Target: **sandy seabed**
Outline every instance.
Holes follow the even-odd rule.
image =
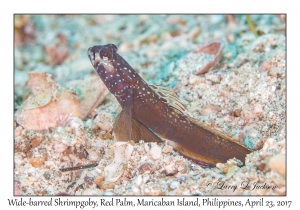
[[[15,195],[55,195],[63,192],[72,195],[286,195],[285,165],[286,119],[286,53],[285,20],[283,15],[250,15],[256,26],[257,38],[249,29],[245,15],[65,15],[17,15],[15,19],[15,132],[14,140],[15,154],[14,161]],[[117,142],[112,127],[120,108],[114,96],[105,90],[98,92],[94,90],[98,83],[92,80],[93,87],[74,86],[74,81],[94,79],[95,74],[87,56],[87,49],[92,46],[113,43],[118,47],[118,51],[148,84],[162,85],[174,90],[190,115],[233,137],[255,151],[246,157],[245,165],[241,167],[238,160],[231,159],[212,168],[204,168],[183,157],[173,149],[169,140],[159,144],[146,142]],[[39,131],[32,129],[28,129],[17,122],[17,112],[28,97],[35,91],[40,94],[39,89],[30,89],[27,85],[29,78],[29,72],[40,72],[52,75],[51,87],[55,86],[60,91],[70,91],[83,101],[87,98],[94,98],[86,91],[80,95],[77,89],[92,90],[97,94],[86,116],[63,116],[58,126]],[[222,57],[218,66],[212,71],[198,75],[194,73],[212,59],[210,55],[203,54],[197,55],[192,53],[195,49],[213,39],[222,39],[225,43]],[[98,166],[87,169],[67,172],[61,172],[61,168],[85,165],[98,162]],[[43,95],[43,103],[49,103],[57,93],[52,91],[50,95]],[[44,107],[33,103],[26,106]],[[100,101],[95,99],[104,96]]]

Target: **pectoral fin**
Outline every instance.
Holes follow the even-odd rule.
[[[162,142],[162,140],[152,131],[147,127],[134,118],[132,118],[132,102],[131,100],[127,100],[126,102],[127,103],[123,105],[123,108],[116,118],[114,125],[114,130],[116,137],[118,141],[128,141],[133,140],[136,142],[143,140],[146,142]]]
[[[114,130],[116,137],[118,141],[126,141],[133,140],[136,142],[143,140],[146,142],[162,142],[162,140],[154,133],[148,128],[130,116],[130,115],[127,111],[123,109],[119,114],[116,119],[114,126]]]
[[[130,141],[132,138],[132,118],[130,113],[123,109],[118,115],[115,121],[114,126],[114,130],[116,137],[118,141]]]
[[[115,121],[113,129],[114,129],[115,134],[118,141],[130,141],[132,138],[133,134],[132,130],[133,125],[132,118],[132,102],[131,100],[127,100],[121,111],[118,115]]]

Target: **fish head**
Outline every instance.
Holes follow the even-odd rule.
[[[96,71],[101,66],[105,67],[102,69],[105,69],[109,71],[113,71],[115,67],[114,64],[115,59],[116,57],[117,47],[113,44],[109,44],[105,45],[97,45],[89,48],[88,51],[88,56],[92,64]]]
[[[120,86],[119,81],[121,79],[117,80],[116,81],[117,76],[121,74],[118,71],[118,66],[117,64],[119,63],[120,57],[117,53],[117,47],[113,44],[109,44],[105,45],[96,45],[92,47],[89,48],[87,53],[91,63],[93,65],[94,69],[99,76],[111,92],[116,92],[118,88],[117,86]]]
[[[108,44],[106,45],[97,45],[89,48],[87,53],[90,60],[96,72],[110,91],[112,93],[116,96],[119,101],[124,101],[126,96],[127,98],[130,91],[130,87],[133,85],[137,86],[139,84],[140,85],[143,81],[132,67],[127,63],[125,59],[120,56],[117,52],[117,47],[113,44]]]

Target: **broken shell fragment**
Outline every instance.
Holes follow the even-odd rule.
[[[268,162],[268,166],[273,170],[277,172],[283,176],[285,176],[286,168],[285,160],[285,156],[281,154],[277,154],[279,155],[276,155],[270,158],[270,160]]]
[[[52,75],[38,72],[29,72],[30,79],[28,85],[31,89],[33,94],[29,96],[19,109],[16,116],[18,123],[27,129],[38,130],[43,130],[61,125],[65,125],[68,119],[74,119],[79,118],[83,119],[97,107],[103,100],[107,94],[108,90],[100,79],[96,76],[91,76],[83,80],[70,81],[69,86],[75,90],[76,94],[63,88],[52,80]]]
[[[100,129],[105,131],[107,132],[111,132],[113,128],[113,124],[114,120],[113,116],[107,113],[101,112],[100,112],[94,120],[94,122],[95,126],[100,128]]]
[[[18,123],[22,126],[27,129],[38,130],[43,130],[47,129],[51,127],[56,127],[61,124],[62,119],[72,116],[79,117],[80,115],[80,106],[79,101],[76,95],[60,86],[53,81],[50,74],[35,72],[29,72],[30,79],[28,85],[32,90],[33,94],[27,98],[27,99],[21,106],[17,112],[16,117]]]
[[[130,143],[124,142],[116,142],[113,146],[114,154],[115,154],[113,163],[114,162],[117,163],[123,163],[129,160],[133,151],[133,147]]]
[[[85,128],[84,127],[84,124],[80,118],[76,117],[70,117],[67,119],[69,126],[70,124],[70,127],[76,130],[81,129]]]
[[[196,53],[200,53],[214,55],[215,57],[207,64],[203,67],[198,70],[195,74],[203,74],[209,71],[211,71],[218,65],[220,58],[221,60],[222,53],[224,46],[224,41],[220,40],[215,40],[203,45],[193,52]]]
[[[54,141],[54,151],[58,153],[64,152],[69,146],[63,143],[58,141]]]
[[[150,150],[150,152],[149,152],[152,158],[153,159],[155,160],[160,158],[161,156],[162,151],[160,147],[159,146],[155,144]]]
[[[113,163],[105,167],[104,171],[105,181],[110,182],[115,182],[123,175],[124,169],[123,164],[115,163]]]
[[[105,85],[99,77],[95,75],[92,75],[82,80],[77,80],[69,82],[67,85],[75,90],[76,93],[79,98],[80,102],[80,111],[81,113],[80,118],[83,119],[87,117],[97,106],[99,106],[104,99],[107,94],[108,94],[108,90]]]
[[[115,182],[123,175],[124,171],[124,165],[130,158],[133,151],[133,147],[130,143],[124,142],[117,142],[112,145],[112,146],[114,153],[114,158],[113,162],[109,165],[105,167],[104,172],[105,181],[108,182]]]

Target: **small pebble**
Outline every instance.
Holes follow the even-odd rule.
[[[187,171],[188,167],[185,165],[181,165],[178,167],[178,171],[182,174],[185,174]]]
[[[122,164],[114,163],[114,162],[109,165],[105,167],[104,172],[105,180],[111,182],[115,182],[122,176],[124,172],[124,168]]]
[[[101,130],[103,130],[107,132],[111,132],[113,127],[110,123],[106,122],[98,122],[97,124]]]
[[[66,151],[69,146],[63,143],[58,141],[55,141],[53,142],[54,146],[54,151],[58,153],[60,153]]]
[[[181,184],[177,181],[174,181],[170,184],[170,188],[174,190],[175,189],[177,189],[180,185]]]
[[[93,195],[97,196],[102,195],[103,191],[99,189],[87,189],[83,191],[82,195],[87,196],[95,196]]]
[[[228,36],[226,37],[228,42],[231,43],[235,42],[235,35],[233,34],[228,34],[230,35],[226,35]]]
[[[112,182],[108,182],[104,181],[103,183],[102,181],[102,184],[100,188],[104,190],[109,189],[114,189],[114,188],[116,184],[117,183]]]
[[[174,162],[172,162],[172,163],[168,165],[165,167],[166,173],[167,176],[171,176],[175,174],[177,171],[176,167]]]
[[[266,150],[271,147],[274,143],[274,139],[273,138],[269,138],[269,140],[268,138],[264,144],[263,149],[264,150]]]
[[[93,150],[89,149],[91,150],[87,150],[88,154],[88,159],[91,161],[97,161],[99,157],[99,153],[97,151]]]
[[[182,195],[191,195],[191,194],[190,190],[186,190],[182,192]]]
[[[109,196],[116,195],[114,193],[110,191],[106,191],[106,193],[105,191],[103,195],[105,196]]]
[[[31,142],[32,149],[33,148],[35,148],[41,144],[44,139],[42,138],[35,138],[37,139],[33,139]]]
[[[154,145],[150,150],[150,154],[153,160],[154,159],[155,160],[160,158],[161,157],[161,153],[162,151],[160,147],[156,145]]]
[[[20,126],[18,126],[15,130],[14,132],[15,136],[16,137],[21,136],[23,128]]]
[[[147,143],[145,143],[144,148],[146,152],[149,152],[149,147]]]
[[[43,164],[47,159],[47,157],[45,156],[41,157],[38,157],[30,159],[29,163],[34,167],[39,167],[43,165]]]
[[[97,176],[94,180],[95,184],[100,187],[101,187],[102,183],[104,180],[104,176],[100,175],[101,176]]]
[[[129,160],[133,151],[133,147],[130,143],[124,142],[117,142],[111,145],[113,149],[114,153],[114,162],[117,163],[121,163],[125,162]]]
[[[144,163],[139,167],[138,172],[139,170],[139,174],[144,174],[146,172],[150,173],[151,172],[153,168],[152,164],[148,163]]]
[[[140,193],[140,189],[137,187],[136,186],[132,186],[132,192],[137,195],[141,194]]]
[[[15,152],[21,152],[26,153],[31,149],[30,142],[29,140],[21,138],[15,138],[14,148]]]
[[[146,184],[150,177],[148,176],[150,175],[144,175],[143,178],[143,183]]]
[[[199,80],[197,76],[195,75],[191,75],[189,79],[189,84],[193,85],[197,83]]]
[[[84,126],[83,122],[80,118],[76,117],[69,117],[67,121],[71,128],[75,129],[75,130],[84,128]]]
[[[166,154],[167,153],[169,153],[173,151],[173,150],[172,146],[168,145],[165,145],[162,150],[162,152]]]
[[[138,187],[141,185],[142,181],[142,176],[140,175],[138,175],[135,181],[135,186]]]
[[[280,154],[278,155],[274,155],[276,156],[271,157],[268,163],[268,166],[273,170],[277,172],[283,176],[285,176],[286,168],[285,160],[285,156]]]

